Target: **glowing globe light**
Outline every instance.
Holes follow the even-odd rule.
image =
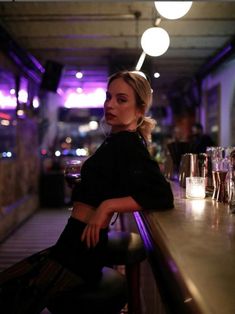
[[[83,91],[84,90],[80,87],[79,87],[76,89],[77,93],[81,94]]]
[[[18,97],[19,101],[23,103],[27,103],[28,98],[28,94],[26,90],[20,90],[19,93]]]
[[[142,34],[141,40],[141,44],[142,48],[146,54],[154,57],[159,56],[163,54],[167,51],[168,48],[170,43],[170,39],[168,34],[163,28],[157,27],[152,27],[148,29]]]
[[[56,151],[55,152],[55,156],[57,157],[61,156],[61,152],[58,150]]]
[[[77,77],[75,78],[81,79],[83,77],[83,73],[81,72],[77,72],[75,76]]]
[[[97,121],[91,121],[90,120],[89,125],[90,130],[94,130],[98,129],[98,125],[99,126]]]
[[[159,78],[160,77],[160,73],[159,72],[155,72],[154,75],[155,78]]]
[[[12,157],[12,154],[9,150],[6,155],[7,155],[8,158]]]
[[[88,155],[88,151],[84,148],[77,148],[76,151],[76,155],[79,156],[87,156]]]
[[[69,144],[70,143],[72,143],[72,138],[70,137],[66,137],[65,142]]]
[[[192,5],[192,1],[155,1],[154,3],[156,8],[160,15],[168,19],[176,19],[180,18],[186,14],[190,9]]]
[[[19,109],[18,111],[17,109],[17,116],[22,117],[23,117],[25,113],[24,110]]]
[[[33,104],[32,102],[33,108],[37,109],[35,108],[39,108],[39,104],[40,106],[38,97],[34,97],[33,100]]]
[[[9,126],[10,125],[10,121],[8,120],[2,119],[4,120],[1,120],[0,124],[3,126]]]

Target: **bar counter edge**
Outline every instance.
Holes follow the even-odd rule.
[[[142,211],[134,213],[134,217],[147,252],[148,260],[152,269],[156,283],[159,289],[162,300],[165,305],[167,313],[186,314],[231,314],[235,313],[235,302],[234,298],[235,284],[235,215],[230,213],[227,205],[213,201],[210,196],[202,200],[190,200],[185,198],[185,189],[181,188],[177,182],[171,182],[172,189],[174,194],[175,206],[173,210],[159,211]]]

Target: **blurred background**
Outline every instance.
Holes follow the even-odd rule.
[[[161,165],[165,163],[167,143],[174,141],[187,142],[191,135],[191,127],[194,122],[200,122],[216,144],[224,146],[235,145],[235,100],[234,96],[235,74],[235,3],[231,1],[194,1],[189,11],[182,17],[177,19],[167,18],[161,15],[153,1],[84,1],[54,1],[50,2],[36,1],[0,2],[0,175],[1,184],[0,193],[0,205],[2,215],[11,210],[9,206],[23,199],[29,201],[34,194],[33,203],[36,209],[38,191],[41,205],[63,205],[68,198],[64,187],[63,176],[64,162],[68,159],[84,159],[94,151],[104,138],[106,133],[105,128],[101,123],[107,78],[111,74],[119,70],[141,70],[149,77],[153,91],[153,105],[149,113],[158,123],[153,133],[152,154]],[[142,45],[143,33],[150,28],[162,28],[167,32],[169,41],[168,45],[162,54],[155,56],[146,53]],[[150,41],[150,46],[159,47],[164,39],[153,37]],[[20,220],[28,214],[24,211]],[[60,201],[56,196],[61,195]]]

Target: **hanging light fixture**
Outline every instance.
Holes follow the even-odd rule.
[[[192,5],[192,1],[155,1],[154,3],[155,7],[161,16],[162,16],[168,19],[176,19],[180,18],[186,14],[190,9]]]
[[[146,54],[154,57],[159,56],[163,54],[167,51],[168,48],[170,43],[170,39],[168,34],[163,28],[157,27],[151,27],[146,30],[142,35],[141,40],[141,45],[143,50]]]

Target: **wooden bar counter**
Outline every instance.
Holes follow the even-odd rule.
[[[160,292],[162,300],[166,307],[166,312],[180,314],[188,313],[203,314],[235,314],[235,215],[228,212],[228,205],[214,201],[209,196],[202,200],[193,200],[185,198],[185,189],[181,188],[177,182],[171,182],[172,187],[175,199],[175,209],[161,212],[152,211],[138,212],[134,214],[137,225],[148,253],[148,258],[155,277],[156,282]]]

